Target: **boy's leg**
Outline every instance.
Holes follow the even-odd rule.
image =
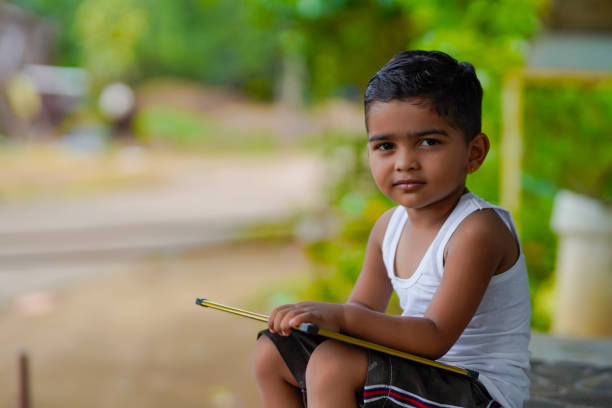
[[[368,350],[368,356],[369,370],[363,392],[364,408],[379,408],[391,406],[445,406],[481,408],[501,407],[491,397],[484,386],[476,380],[464,375],[371,350]]]
[[[267,336],[263,335],[258,339],[253,356],[253,368],[260,396],[263,406],[267,408],[302,407],[301,396],[298,385],[275,345]]]
[[[308,404],[308,408],[339,407],[358,407],[357,398],[362,398],[362,389],[366,380],[368,368],[368,356],[366,350],[331,340],[327,340],[320,344],[311,355],[306,371],[306,384]]]

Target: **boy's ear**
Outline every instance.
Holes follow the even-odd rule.
[[[469,154],[467,166],[467,172],[472,173],[476,171],[482,164],[486,157],[490,148],[490,142],[486,134],[482,133],[479,133],[471,140],[468,149]]]

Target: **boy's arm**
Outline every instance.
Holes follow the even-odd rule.
[[[344,306],[342,327],[346,332],[378,343],[435,359],[440,358],[452,347],[475,313],[489,284],[491,278],[498,270],[509,253],[515,254],[507,248],[516,245],[514,239],[508,240],[507,230],[497,216],[488,212],[479,211],[467,217],[458,228],[448,244],[444,274],[440,285],[422,318],[383,315],[350,305]]]
[[[467,217],[455,232],[448,244],[444,275],[441,283],[423,317],[390,316],[382,312],[380,304],[372,303],[369,297],[380,289],[370,289],[365,286],[369,283],[368,275],[374,271],[365,268],[348,304],[340,305],[315,302],[304,302],[297,305],[288,305],[289,309],[282,313],[282,319],[276,322],[278,329],[288,329],[303,322],[310,322],[331,330],[341,330],[349,334],[383,345],[436,359],[445,354],[454,343],[465,328],[476,311],[485,292],[492,275],[496,272],[507,254],[508,245],[517,245],[514,241],[509,242],[500,228],[505,228],[483,211],[479,211]]]

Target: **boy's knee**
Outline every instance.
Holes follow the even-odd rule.
[[[327,387],[333,388],[341,383],[348,384],[356,388],[363,385],[365,382],[367,370],[367,353],[361,349],[333,341],[327,340],[318,346],[314,351],[310,358],[306,371],[306,385],[309,390],[310,388],[321,389]]]
[[[257,341],[253,352],[252,361],[253,371],[256,378],[263,378],[275,372],[278,372],[278,366],[282,361],[279,353],[272,341],[265,335],[261,335]]]
[[[261,335],[256,344],[253,354],[252,362],[253,372],[259,385],[270,381],[275,382],[281,381],[295,387],[299,386],[273,341],[265,335]]]

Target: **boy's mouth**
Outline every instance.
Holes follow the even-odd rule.
[[[412,191],[420,188],[427,183],[424,182],[424,181],[408,179],[406,180],[400,180],[393,183],[393,187],[394,186],[406,191]]]

